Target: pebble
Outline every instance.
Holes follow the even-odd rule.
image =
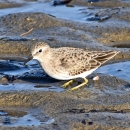
[[[2,85],[8,85],[8,79],[6,77],[2,77],[1,82],[2,80]]]

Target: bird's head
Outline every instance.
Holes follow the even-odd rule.
[[[32,47],[32,51],[31,51],[33,59],[39,60],[45,56],[45,54],[47,54],[50,48],[49,45],[43,42],[39,42],[37,43]]]

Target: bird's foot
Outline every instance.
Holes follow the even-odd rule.
[[[73,83],[73,80],[71,80],[62,85],[63,88],[67,88],[69,85]]]
[[[85,85],[88,83],[88,79],[84,78],[84,82],[68,90],[68,91],[72,91],[76,90]]]

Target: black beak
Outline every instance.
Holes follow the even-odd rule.
[[[24,61],[24,65],[27,65],[25,64],[34,58],[31,56],[26,60]]]

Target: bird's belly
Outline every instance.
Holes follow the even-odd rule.
[[[84,78],[89,75],[94,71],[98,68],[94,69],[93,69],[89,71],[87,71],[83,73],[76,75],[72,76],[64,73],[57,73],[49,75],[50,74],[47,74],[53,78],[60,80],[68,80],[78,78]]]

